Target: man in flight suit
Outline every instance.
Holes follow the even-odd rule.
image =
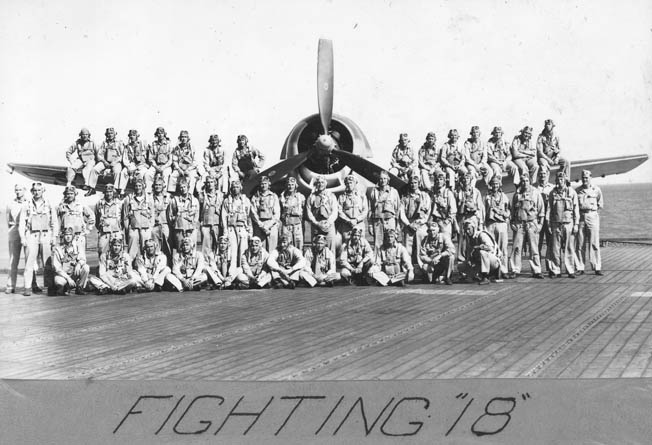
[[[261,239],[267,251],[271,251],[275,249],[278,242],[279,227],[280,219],[280,205],[278,196],[270,189],[270,179],[266,176],[260,177],[260,186],[258,190],[251,199],[251,216],[253,228],[253,234]]]
[[[561,170],[556,177],[556,185],[550,193],[548,198],[547,219],[549,223],[548,232],[551,237],[551,249],[549,253],[550,265],[549,276],[561,278],[562,260],[566,268],[569,278],[575,278],[575,247],[574,238],[578,231],[579,218],[580,216],[577,193],[567,185],[565,174]]]
[[[518,188],[512,197],[510,226],[513,232],[513,244],[509,262],[509,278],[514,278],[521,272],[521,261],[523,246],[526,239],[528,243],[528,249],[530,253],[530,264],[534,279],[543,279],[541,272],[541,264],[538,246],[539,233],[542,227],[545,216],[545,206],[539,191],[531,186],[529,176],[523,174]]]
[[[521,130],[520,134],[514,137],[511,147],[512,160],[518,168],[520,177],[526,175],[530,176],[531,183],[536,182],[538,168],[537,155],[537,150],[532,140],[532,127],[526,126]]]
[[[228,237],[231,247],[231,251],[236,257],[239,266],[239,262],[244,252],[247,248],[249,239],[252,235],[251,218],[251,202],[242,192],[242,185],[240,181],[236,179],[231,182],[230,193],[224,198],[221,212],[222,226],[222,234]]]
[[[413,171],[415,162],[414,152],[410,145],[410,141],[407,133],[401,133],[399,136],[398,145],[396,145],[392,152],[390,173],[394,174],[402,180],[407,181]]]
[[[331,192],[326,189],[327,183],[326,178],[322,175],[318,175],[315,181],[313,191],[306,200],[306,215],[307,219],[311,224],[313,238],[317,235],[324,235],[326,238],[326,242],[329,249],[335,254],[336,248],[336,239],[335,222],[339,215],[339,207],[337,199]]]
[[[275,288],[285,288],[294,289],[300,281],[304,281],[308,286],[312,287],[317,283],[310,273],[305,270],[306,262],[304,257],[299,249],[290,244],[291,238],[287,235],[281,236],[279,244],[275,250],[270,253],[267,264],[271,272],[272,279],[272,283]]]
[[[376,252],[375,264],[370,271],[370,275],[376,282],[382,286],[392,285],[403,286],[414,279],[414,269],[407,250],[401,244],[397,242],[397,234],[396,230],[390,229],[385,232],[385,239],[383,244],[380,249]]]
[[[578,199],[580,215],[577,235],[576,236],[576,251],[577,269],[581,275],[584,273],[586,258],[586,250],[589,249],[589,261],[596,275],[603,275],[601,268],[600,241],[599,233],[600,225],[599,210],[603,208],[604,204],[603,196],[601,190],[596,186],[591,183],[591,172],[588,170],[582,170],[582,185],[576,189]]]
[[[232,163],[232,171],[237,175],[237,179],[243,182],[258,173],[261,169],[265,160],[264,155],[258,149],[249,146],[247,135],[237,135],[237,146],[233,154]]]
[[[90,138],[90,132],[87,128],[82,128],[79,134],[79,139],[68,148],[66,152],[66,157],[68,164],[66,176],[67,178],[67,186],[71,186],[74,179],[77,173],[82,173],[85,182],[84,189],[90,192],[95,188],[97,176],[91,174],[96,163],[98,152],[96,145]]]
[[[21,211],[26,202],[25,196],[25,187],[16,183],[14,190],[16,198],[7,205],[6,212],[8,231],[9,272],[7,279],[5,291],[6,295],[15,292],[17,278],[18,266],[20,259],[21,251],[23,247],[19,230],[20,216]]]
[[[128,236],[128,252],[131,258],[137,258],[135,257],[144,250],[145,241],[152,238],[152,229],[154,218],[154,206],[151,197],[145,193],[145,185],[142,179],[139,178],[134,181],[134,193],[126,198],[123,203],[123,224]]]
[[[317,235],[313,240],[313,244],[311,249],[307,250],[305,257],[306,263],[306,269],[311,275],[315,282],[311,287],[315,285],[332,287],[334,282],[340,279],[340,274],[336,272],[336,259],[334,254],[330,249],[326,248],[326,237],[323,235]]]
[[[104,194],[104,197],[97,202],[95,208],[95,220],[98,233],[98,248],[97,246],[98,257],[100,257],[106,252],[109,247],[110,239],[122,236],[124,230],[122,212],[122,203],[115,196],[115,187],[111,184],[107,184]]]
[[[107,173],[111,173],[114,180],[113,185],[118,187],[120,182],[121,174],[123,168],[122,161],[124,151],[124,147],[122,141],[116,140],[116,131],[112,128],[107,128],[105,132],[105,140],[101,145],[97,154],[97,162],[91,173],[91,179],[88,181],[96,185],[100,174]],[[88,196],[96,193],[95,189],[91,188],[87,193]],[[120,195],[124,191],[119,191]]]
[[[373,264],[374,256],[373,251],[367,240],[363,237],[364,230],[356,227],[351,230],[351,237],[342,247],[340,258],[340,263],[341,267],[340,274],[347,282],[359,285],[364,285],[368,284],[369,271]]]
[[[427,234],[427,223],[430,217],[432,205],[429,193],[419,189],[419,177],[415,175],[410,179],[408,192],[401,199],[401,206],[399,214],[399,218],[402,224],[403,244],[410,256],[413,265],[422,265],[419,255],[419,251],[423,240]]]
[[[425,273],[429,283],[436,283],[443,276],[443,282],[447,285],[452,285],[451,275],[452,276],[454,260],[454,247],[449,237],[445,234],[440,232],[438,223],[431,222],[428,226],[427,235],[422,241],[419,252],[421,266]]]
[[[74,231],[75,238],[74,242],[78,244],[80,251],[86,252],[86,236],[90,233],[91,229],[95,224],[95,215],[89,208],[76,200],[77,190],[74,186],[67,186],[64,190],[63,195],[63,199],[57,207],[58,225],[60,229],[72,227]]]
[[[207,176],[204,185],[204,189],[199,196],[202,254],[206,255],[209,252],[215,252],[217,249],[217,240],[220,235],[221,213],[224,197],[221,191],[217,189],[215,176]]]
[[[374,239],[373,247],[377,250],[383,245],[384,239],[384,235],[387,230],[392,230],[396,231],[401,204],[400,198],[397,190],[389,185],[389,174],[385,171],[380,172],[377,186],[371,192],[369,202],[369,233]]]
[[[368,204],[366,196],[359,191],[357,187],[357,178],[352,174],[344,178],[345,187],[345,191],[338,196],[339,215],[336,226],[338,234],[338,247],[349,241],[353,228],[358,228],[365,231],[365,222],[368,212]]]
[[[279,199],[281,211],[281,235],[286,235],[290,237],[291,243],[301,251],[303,248],[303,218],[305,210],[305,196],[297,191],[297,182],[295,177],[287,177],[286,188],[281,194]]]

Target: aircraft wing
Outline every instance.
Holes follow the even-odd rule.
[[[8,163],[7,165],[11,173],[17,172],[35,182],[40,182],[46,184],[65,186],[67,183],[66,173],[68,167],[36,164]],[[108,181],[112,183],[114,178],[100,175],[97,182],[96,190],[103,192]],[[76,187],[81,189],[84,185],[84,180],[82,175],[78,173],[72,183]],[[130,191],[132,187],[128,186],[126,191]]]
[[[627,172],[635,168],[646,161],[650,157],[646,154],[638,154],[640,155],[619,156],[599,159],[578,161],[571,162],[571,180],[580,182],[582,170],[586,169],[591,171],[593,177],[603,177],[609,175],[619,174]]]
[[[33,164],[9,163],[8,166],[11,172],[11,173],[16,172],[26,177],[35,182],[41,182],[46,184],[61,185],[66,186],[66,174],[67,168],[62,166],[41,165]]]

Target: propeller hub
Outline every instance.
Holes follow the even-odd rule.
[[[315,147],[320,151],[325,151],[330,153],[336,146],[334,139],[329,135],[322,135],[318,137],[315,143]]]

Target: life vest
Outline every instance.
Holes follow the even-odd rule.
[[[392,198],[391,193],[391,188],[385,191],[381,191],[377,187],[373,192],[375,200],[374,209],[374,218],[381,219],[386,219],[393,218],[396,214],[398,210],[397,205]]]
[[[178,196],[175,198],[177,210],[177,215],[175,223],[175,229],[180,230],[193,230],[195,227],[195,216],[198,211],[198,209],[192,197],[185,198]]]
[[[152,155],[153,159],[151,161],[159,166],[165,165],[171,159],[172,153],[172,149],[169,142],[165,142],[161,143],[157,141],[152,143]]]
[[[268,194],[263,195],[259,193],[257,196],[258,206],[258,217],[263,221],[273,219],[274,215],[274,200],[275,196],[272,191],[267,193]]]
[[[99,217],[99,222],[100,232],[104,233],[107,232],[116,232],[121,230],[119,218],[119,204],[115,199],[110,203],[103,199],[98,202],[97,206]]]
[[[487,220],[497,222],[505,222],[509,216],[509,212],[506,207],[507,199],[505,195],[501,191],[495,196],[489,193],[487,196],[487,201],[488,205],[487,212]]]
[[[446,189],[441,189],[442,194],[436,193],[433,196],[433,202],[432,219],[436,221],[443,220],[449,220],[451,216],[450,213],[451,208],[449,203],[450,198],[448,194]]]
[[[42,201],[42,205],[36,208],[32,199],[28,203],[26,211],[26,220],[28,223],[28,229],[36,231],[41,231],[50,230],[51,226],[51,210],[50,204],[46,201]]]
[[[112,165],[121,162],[123,153],[122,149],[117,141],[110,142],[106,141],[103,144],[104,159]]]
[[[340,199],[340,203],[342,210],[347,217],[353,219],[358,219],[362,215],[363,209],[363,202],[362,197],[355,192],[349,194],[345,192]]]
[[[129,263],[129,259],[121,252],[118,257],[112,256],[110,252],[107,255],[106,268],[112,277],[120,279],[129,278],[128,269]]]
[[[300,224],[302,220],[303,212],[302,204],[301,199],[298,195],[298,192],[291,195],[287,195],[283,194],[281,197],[282,203],[281,214],[284,225],[293,225]]]
[[[409,194],[403,197],[403,204],[407,218],[411,222],[425,217],[430,209],[426,205],[428,202],[424,195],[425,192],[417,191],[417,192]]]
[[[197,268],[198,262],[198,258],[193,251],[187,255],[181,254],[181,259],[180,270],[182,274],[185,278],[189,278],[193,276]]]
[[[235,198],[231,195],[224,201],[224,209],[227,213],[227,226],[247,226],[249,210],[247,203],[243,200],[246,199],[242,196]]]
[[[420,150],[421,159],[424,164],[429,166],[433,166],[437,164],[438,156],[437,151],[435,147],[429,147],[423,146]]]
[[[143,145],[142,141],[138,140],[135,144],[128,143],[126,147],[127,154],[127,158],[129,162],[133,162],[137,165],[140,165],[146,163],[146,150]]]
[[[457,166],[461,164],[463,159],[463,153],[459,150],[457,145],[450,145],[447,142],[442,150],[445,151],[445,156],[448,163],[454,166]]]
[[[59,216],[61,222],[60,226],[62,230],[68,227],[72,227],[75,234],[82,232],[84,228],[83,209],[82,205],[79,203],[61,203],[58,210]]]
[[[320,194],[312,194],[310,198],[310,207],[314,217],[318,221],[327,220],[333,211],[331,200],[330,197],[325,191]]]
[[[355,268],[362,266],[362,261],[364,258],[364,244],[361,242],[356,245],[348,244],[346,248],[346,258],[349,264]]]
[[[518,222],[526,222],[535,221],[537,218],[537,209],[533,190],[523,193],[516,191],[515,198],[514,209]]]
[[[203,193],[202,207],[201,211],[202,215],[201,221],[202,225],[216,225],[220,223],[220,212],[223,201],[223,198],[220,192],[214,191],[212,195],[210,195],[206,192]]]
[[[151,220],[152,214],[149,201],[144,195],[141,200],[137,200],[135,196],[133,195],[129,197],[129,221],[131,229],[144,228],[151,228]]]
[[[163,193],[162,195],[152,195],[153,206],[154,210],[154,225],[160,225],[166,223],[166,218],[165,213],[168,207],[170,200],[170,198],[168,194]]]
[[[478,211],[478,207],[475,198],[475,193],[474,193],[476,189],[472,188],[470,191],[462,190],[459,193],[459,203],[458,213],[465,217],[476,215]]]
[[[95,160],[95,149],[94,145],[92,141],[89,141],[84,144],[77,142],[76,146],[78,155],[81,160],[85,163]]]
[[[471,159],[476,163],[482,162],[483,153],[482,146],[480,141],[473,142],[469,140],[467,142],[468,152]]]
[[[443,236],[439,233],[435,239],[431,239],[428,237],[425,239],[424,244],[426,255],[430,257],[434,257],[440,255],[443,251]]]
[[[551,191],[552,201],[550,212],[550,222],[567,223],[573,222],[573,198],[569,188],[565,188],[563,192],[560,193],[556,188]]]
[[[385,272],[390,277],[399,273],[402,272],[401,261],[398,244],[396,246],[387,248],[384,247],[380,249],[380,253],[382,268],[383,272]]]

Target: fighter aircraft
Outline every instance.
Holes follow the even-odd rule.
[[[382,168],[367,159],[374,155],[367,138],[357,124],[347,117],[333,113],[334,79],[333,46],[330,40],[320,39],[318,49],[317,82],[319,113],[308,116],[297,123],[286,138],[280,157],[281,161],[251,177],[244,184],[244,192],[249,194],[258,186],[260,176],[269,176],[274,189],[279,190],[288,176],[296,176],[300,191],[309,193],[317,175],[324,175],[327,180],[327,188],[334,193],[344,190],[344,178],[352,172],[364,180],[359,183],[363,189],[375,184]],[[639,154],[578,161],[571,161],[571,179],[579,182],[582,169],[591,169],[593,177],[601,177],[628,172],[647,160],[648,154]],[[19,173],[33,180],[49,184],[66,185],[66,167],[32,164],[8,163],[10,171]],[[401,189],[407,184],[396,176],[390,174],[390,184],[397,189]],[[503,179],[503,190],[507,193],[515,191],[512,181]],[[109,177],[100,177],[97,188],[102,191],[105,185],[113,180]],[[83,179],[79,173],[72,184],[79,187],[83,185]],[[483,188],[483,181],[478,181],[476,186]],[[551,175],[557,170],[558,166],[552,166]]]

